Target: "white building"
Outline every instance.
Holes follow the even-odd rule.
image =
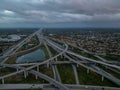
[[[17,41],[21,39],[21,37],[17,35],[7,35],[9,36],[5,38],[1,38],[0,36],[0,41],[3,42],[8,42]]]

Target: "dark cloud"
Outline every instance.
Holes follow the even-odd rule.
[[[39,23],[64,23],[69,22],[78,23],[87,22],[102,23],[120,23],[120,0],[1,0],[0,3],[0,22],[1,24],[12,23],[32,23],[30,24]]]

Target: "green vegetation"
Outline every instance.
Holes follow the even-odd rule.
[[[39,45],[31,49],[22,51],[20,52],[15,53],[15,54],[10,56],[5,63],[11,64],[16,63],[16,59],[21,56],[27,54],[40,48],[42,46]]]
[[[15,83],[33,83],[37,84],[42,83],[48,83],[48,82],[38,77],[38,79],[36,81],[35,75],[31,74],[30,74],[25,78],[24,79],[24,74],[23,73],[21,74],[16,75],[6,78],[5,81],[6,85],[8,83],[14,84]]]
[[[63,56],[61,57],[60,55],[58,58],[58,61],[70,61],[68,59]]]
[[[53,78],[53,74],[51,66],[47,67],[47,65],[43,65],[39,67],[39,71],[44,74],[52,78]]]
[[[88,85],[105,86],[118,87],[118,86],[107,79],[105,78],[103,82],[102,79],[101,81],[102,77],[96,73],[91,71],[87,74],[87,69],[86,69],[81,66],[79,66],[78,68],[77,66],[78,75],[80,84],[83,85]],[[67,65],[57,65],[58,70],[62,81],[62,83],[69,84],[74,84],[76,83],[75,80],[74,72],[72,66],[72,65],[68,64],[70,65],[65,64]],[[5,78],[5,83],[34,83],[38,84],[39,83],[48,83],[48,82],[40,78],[39,77],[36,81],[35,76],[36,75],[29,74],[25,80],[24,76],[23,74],[24,73],[20,74],[10,77],[6,79]],[[44,74],[52,78],[54,77],[53,74],[53,72],[51,66],[49,67],[46,66],[48,65],[43,65],[39,67],[39,71]],[[88,53],[84,52],[81,50],[77,48],[69,46],[71,47],[69,49],[76,53],[77,53],[85,57],[91,58],[96,60],[100,60],[98,58]],[[6,68],[5,69],[1,69],[0,74],[0,76],[2,76],[6,74],[8,74],[17,70],[14,69]],[[98,65],[99,67],[104,69],[106,71],[119,78],[120,80],[120,76],[119,74],[112,71],[108,69],[107,69],[103,66]],[[7,63],[15,63],[15,60],[19,57],[16,55],[14,55],[8,58]],[[43,44],[38,48],[41,48],[44,52],[47,60],[48,58],[49,60],[49,56],[47,50]],[[63,56],[64,57],[59,56],[58,59],[58,61],[69,61],[68,59]],[[58,54],[52,47],[48,46],[48,47],[52,53],[53,56],[57,54]],[[38,45],[38,42],[36,41],[32,43],[34,43],[34,45]],[[25,47],[27,46],[23,46],[21,50],[25,50]],[[34,70],[37,70],[35,67]]]
[[[61,41],[53,40],[53,39],[51,40],[58,44],[63,45],[65,43],[59,42]]]
[[[88,53],[84,52],[83,51],[80,55],[84,56],[85,57],[92,58],[90,59],[100,60],[100,59]]]
[[[106,69],[108,68],[102,65],[98,65],[98,66],[107,72],[119,79],[120,79],[120,74],[109,69]],[[116,70],[116,69],[115,68],[115,70]],[[118,72],[119,72],[119,71],[118,70]]]
[[[72,50],[72,51],[85,57],[97,60],[101,60],[99,58],[95,57],[95,56],[85,52],[77,48],[73,47],[71,47],[70,50]]]
[[[39,41],[37,37],[38,36],[35,36],[32,38],[20,48],[17,52],[29,49],[34,47],[38,45],[39,45]]]
[[[91,71],[87,74],[87,70],[84,68],[80,66],[78,68],[78,73],[80,84],[85,85],[90,85],[103,86],[108,86],[115,87],[116,85],[116,87],[118,86],[107,79],[103,79],[105,80],[103,82],[101,78],[102,78],[102,77],[96,73]]]
[[[25,80],[24,75],[22,72],[21,74],[19,74],[6,78],[5,81],[6,85],[8,83],[12,83],[10,84],[15,83],[36,83],[34,84],[43,83],[49,83],[43,79],[42,79],[38,77],[38,78],[36,81],[35,75],[29,73],[29,74]],[[52,78],[53,78],[53,74],[52,69],[50,66],[48,69],[46,65],[43,65],[39,67],[39,71],[44,74]],[[16,71],[14,69],[6,68],[4,70],[3,68],[1,72],[0,70],[0,76],[11,73],[11,72]],[[37,70],[37,68],[34,68],[34,70]]]
[[[71,65],[58,65],[58,67],[57,65],[58,69],[62,82],[62,83],[69,84],[75,84],[75,79],[73,69]]]
[[[115,55],[111,55],[107,54],[106,56],[100,56],[102,57],[106,59],[106,60],[113,61],[120,61],[120,56]]]
[[[0,70],[0,76],[4,76],[3,75],[9,74],[16,71],[15,69],[7,68],[3,68],[1,69]]]
[[[52,53],[53,56],[58,54],[52,47],[48,46],[48,47]]]
[[[15,64],[16,63],[16,59],[19,58],[15,55],[13,55],[9,57],[5,63],[10,64]]]

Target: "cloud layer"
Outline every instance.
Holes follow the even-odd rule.
[[[1,0],[0,3],[0,23],[1,25],[15,23],[21,24],[22,23],[38,24],[41,23],[78,23],[109,23],[120,24],[120,0]]]

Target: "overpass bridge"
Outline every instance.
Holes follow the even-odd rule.
[[[96,61],[96,60],[84,57],[73,52],[69,50],[68,49],[68,45],[64,43],[63,44],[62,46],[55,42],[47,38],[40,34],[40,33],[41,30],[34,33],[29,36],[24,40],[18,44],[14,47],[9,50],[4,54],[2,58],[4,57],[5,58],[1,64],[0,62],[0,66],[4,68],[5,67],[13,68],[16,69],[16,72],[15,72],[1,76],[0,79],[0,81],[1,79],[3,84],[0,85],[0,90],[1,88],[4,89],[10,87],[16,87],[12,89],[20,89],[20,87],[24,89],[29,88],[43,88],[47,90],[49,89],[47,88],[52,88],[51,90],[55,89],[66,90],[102,90],[119,90],[119,88],[103,87],[95,86],[91,86],[85,85],[87,86],[78,85],[80,84],[78,78],[77,68],[76,65],[79,65],[87,69],[88,73],[90,70],[99,74],[102,76],[102,81],[104,78],[104,77],[108,79],[116,84],[120,86],[120,80],[117,78],[113,76],[109,73],[105,71],[94,64],[106,65],[104,66],[106,66],[110,69],[114,71],[119,70],[120,70],[120,66],[114,65],[113,65],[110,63],[103,61],[105,60],[100,61]],[[23,45],[30,39],[35,35],[37,36],[40,43],[39,44],[43,43],[47,50],[49,57],[49,59],[45,61],[37,63],[33,63],[15,64],[5,64],[6,58],[8,58],[13,54]],[[28,75],[30,73],[38,77],[42,78],[50,83],[49,85],[39,84],[40,85],[36,84],[5,84],[5,80],[4,79],[20,73],[24,73],[24,75],[25,79]],[[61,81],[59,73],[56,66],[57,65],[59,64],[61,65],[66,64],[71,64],[73,68],[73,70],[75,77],[76,85],[66,85],[61,83]],[[39,71],[39,67],[44,64],[48,64],[52,66],[52,70],[54,74],[54,79],[44,74]],[[54,56],[52,54],[48,46],[48,45],[52,47],[58,54]],[[70,61],[58,61],[57,58],[61,56],[63,56],[69,60]],[[36,67],[37,67],[37,71],[36,71],[32,69]],[[23,66],[28,66],[30,67],[25,67]],[[0,69],[2,69],[1,67]]]

